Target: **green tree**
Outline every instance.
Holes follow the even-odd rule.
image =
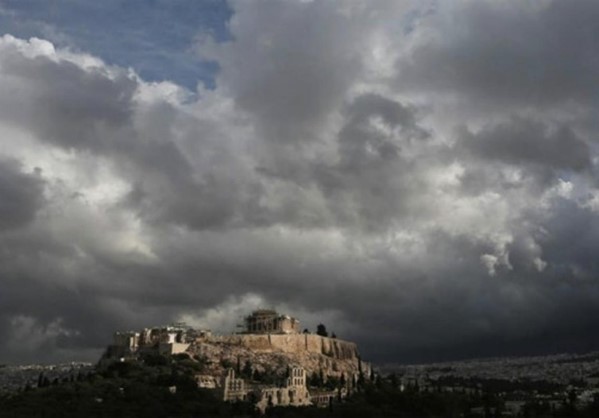
[[[317,328],[316,334],[321,336],[328,337],[328,333],[324,324],[322,324],[322,323],[318,325]]]
[[[393,373],[389,376],[389,380],[393,389],[397,389],[399,385],[397,374]]]
[[[246,360],[246,361],[242,370],[241,371],[241,375],[243,378],[250,379],[252,378],[253,372],[252,364],[251,364],[250,360]]]

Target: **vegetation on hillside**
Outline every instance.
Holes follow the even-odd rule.
[[[166,357],[153,355],[131,362],[117,362],[95,373],[60,382],[47,383],[42,378],[37,388],[26,388],[19,392],[0,397],[0,411],[2,417],[220,417],[250,417],[259,416],[253,405],[246,403],[227,403],[220,401],[214,391],[198,388],[193,376],[202,366],[185,356]],[[383,378],[372,375],[361,379],[353,396],[343,401],[339,400],[326,408],[307,407],[299,408],[272,408],[266,411],[266,417],[292,418],[297,417],[445,417],[474,417],[473,407],[482,405],[486,416],[500,416],[505,409],[502,399],[491,389],[478,394],[436,391],[422,392],[416,387],[401,388],[395,375]],[[582,410],[576,410],[571,403],[565,402],[560,408],[552,409],[545,405],[530,401],[523,410],[524,417],[599,417],[599,400]],[[314,376],[311,383],[330,389],[332,382],[322,382],[321,376]]]

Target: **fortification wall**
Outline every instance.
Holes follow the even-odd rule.
[[[300,353],[304,352],[322,354],[335,359],[347,360],[358,359],[358,354],[357,347],[355,343],[312,334],[237,334],[239,335],[217,336],[208,337],[207,342],[222,343],[236,346],[240,346],[258,352],[267,352],[280,351],[288,353]]]
[[[306,346],[305,339],[303,334],[292,334],[290,335],[270,335],[271,346],[275,349],[285,352],[291,352],[298,353],[306,350]]]
[[[239,346],[256,351],[271,351],[272,349],[268,334],[245,334],[243,335],[237,335],[215,336],[210,337],[205,341],[210,342],[223,343],[228,345]]]

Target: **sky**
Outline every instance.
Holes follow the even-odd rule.
[[[297,317],[312,331],[320,322],[339,337],[357,342],[364,359],[376,362],[411,363],[481,357],[599,350],[599,141],[597,137],[599,102],[599,3],[593,0],[452,1],[186,0],[0,0],[0,364],[98,359],[113,332],[181,321],[219,333],[231,333],[252,308],[274,308]]]

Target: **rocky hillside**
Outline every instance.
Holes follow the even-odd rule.
[[[254,335],[233,335],[217,337],[211,337],[197,341],[188,348],[187,352],[205,365],[206,374],[217,375],[222,375],[227,367],[242,368],[249,364],[254,371],[281,376],[285,374],[288,366],[298,365],[306,369],[308,376],[317,375],[327,378],[339,378],[343,375],[347,379],[359,375],[360,369],[367,376],[370,372],[370,364],[361,361],[355,344],[347,341],[309,334],[280,335],[274,334]]]

